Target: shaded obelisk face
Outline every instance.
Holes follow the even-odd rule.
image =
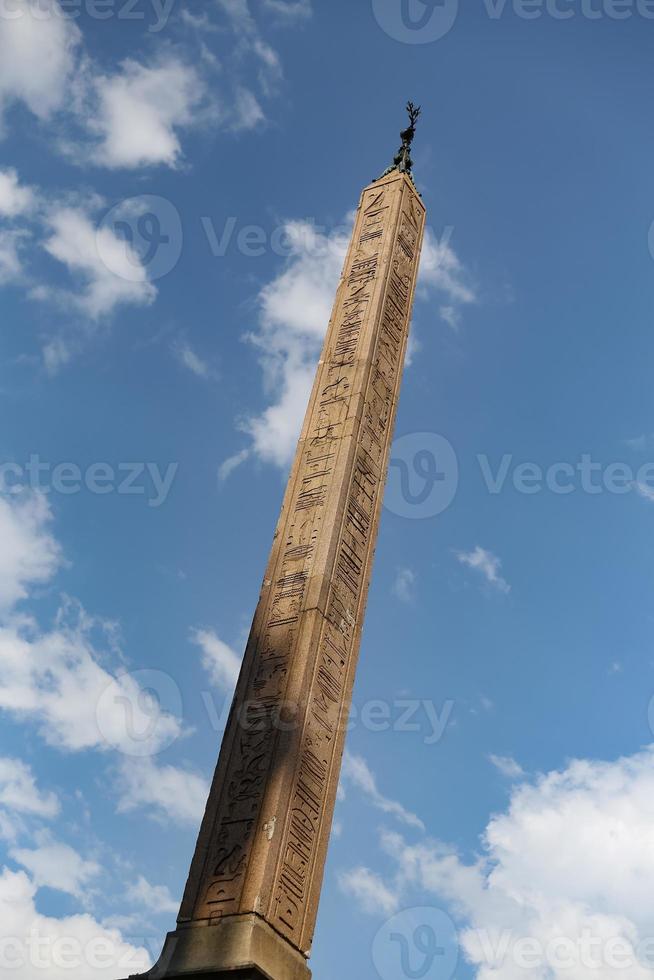
[[[243,977],[272,976],[281,980],[310,976],[304,960],[310,952],[331,825],[402,372],[426,212],[409,176],[395,170],[364,190],[281,513],[175,933],[169,937],[159,973],[222,976],[225,969],[244,968]]]

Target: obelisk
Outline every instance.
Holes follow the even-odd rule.
[[[161,958],[148,976],[251,980],[305,980],[320,895],[391,444],[425,223],[425,208],[413,182],[411,150],[419,110],[409,103],[410,123],[390,169],[363,190],[353,232],[274,539],[175,932],[168,935]]]

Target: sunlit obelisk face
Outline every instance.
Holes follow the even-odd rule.
[[[425,221],[425,209],[410,176],[410,154],[401,150],[390,171],[363,191],[352,236],[280,516],[176,930],[168,937],[157,975],[230,976],[240,967],[239,977],[293,980],[311,976],[306,963],[311,947],[335,800],[400,385]],[[416,115],[403,135],[403,146],[410,149]]]

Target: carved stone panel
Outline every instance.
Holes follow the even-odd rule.
[[[396,171],[364,190],[286,494],[180,915],[180,924],[213,920],[243,912],[257,912],[302,953],[308,953],[313,932],[343,748],[345,723],[351,695],[397,404],[426,212],[411,180]]]

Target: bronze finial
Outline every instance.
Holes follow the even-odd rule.
[[[415,137],[417,120],[421,114],[421,107],[415,106],[413,102],[409,101],[406,107],[409,117],[410,123],[409,127],[401,132],[402,144],[395,156],[392,165],[383,173],[379,179],[396,170],[407,175],[413,179],[412,175],[413,161],[411,155],[411,147]]]

